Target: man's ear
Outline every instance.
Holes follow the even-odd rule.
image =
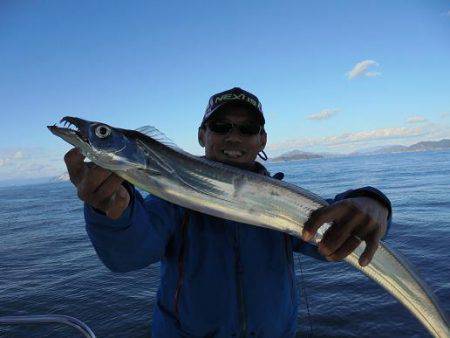
[[[263,130],[260,135],[260,151],[264,150],[265,147],[267,142],[267,134],[265,130]]]
[[[198,141],[201,147],[205,147],[204,136],[205,138],[205,132],[204,128],[199,128],[198,133]]]

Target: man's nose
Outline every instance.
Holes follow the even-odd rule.
[[[230,142],[236,142],[236,141],[240,142],[241,140],[241,135],[238,129],[236,126],[232,126],[234,127],[225,135],[225,140]]]

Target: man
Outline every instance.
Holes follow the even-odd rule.
[[[303,240],[308,240],[323,223],[333,223],[318,248],[280,232],[221,219],[189,210],[152,196],[145,199],[129,184],[110,172],[94,165],[84,164],[82,155],[76,150],[70,150],[65,158],[71,179],[77,188],[79,197],[84,201],[87,232],[102,262],[112,271],[125,272],[145,267],[157,261],[161,261],[161,280],[152,323],[152,337],[294,337],[296,330],[297,308],[297,295],[294,275],[293,250],[318,258],[333,261],[346,257],[364,240],[367,246],[360,260],[361,265],[368,264],[376,250],[380,239],[384,236],[391,217],[390,202],[382,193],[371,187],[348,191],[337,196],[330,205],[313,213],[305,226]],[[267,170],[255,160],[266,144],[265,121],[260,102],[256,96],[239,88],[234,88],[211,97],[198,132],[199,144],[205,148],[205,158],[267,175]]]

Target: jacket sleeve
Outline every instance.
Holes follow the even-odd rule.
[[[87,233],[99,257],[106,267],[115,272],[125,272],[140,269],[160,260],[163,256],[168,242],[177,223],[181,219],[179,208],[172,204],[149,194],[144,201],[141,194],[132,186],[128,184],[126,186],[131,198],[129,205],[120,218],[113,220],[109,218],[101,212],[85,204],[84,211]]]
[[[327,199],[328,203],[332,204],[338,201],[354,197],[370,197],[376,200],[385,205],[388,210],[387,228],[385,234],[382,239],[383,240],[389,232],[392,222],[392,208],[390,200],[379,190],[369,186],[353,190],[352,189],[336,195],[334,199]],[[307,255],[320,260],[327,261],[322,255],[318,252],[317,247],[298,238],[293,237],[293,247],[294,251]]]

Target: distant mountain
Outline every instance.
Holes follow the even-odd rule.
[[[370,148],[359,150],[350,154],[351,155],[373,154],[394,153],[409,152],[424,151],[443,150],[450,149],[450,139],[443,139],[439,141],[424,141],[416,143],[410,146],[396,145],[392,145],[380,147]]]
[[[425,141],[414,144],[409,147],[410,151],[418,151],[437,150],[441,150],[450,149],[450,139],[443,139],[439,141]]]
[[[388,145],[386,146],[380,146],[361,149],[360,149],[349,154],[350,156],[367,155],[375,154],[390,153],[399,153],[408,151],[408,146],[398,145]]]
[[[301,160],[317,158],[323,158],[324,156],[320,154],[315,153],[305,152],[298,150],[292,150],[270,160],[274,162],[288,161],[297,160]]]
[[[376,154],[395,153],[440,150],[450,150],[450,139],[443,139],[439,141],[425,141],[416,143],[410,146],[396,145],[381,146],[361,149],[352,153],[343,155],[344,154],[318,153],[306,152],[298,150],[292,150],[270,160],[274,162],[301,160],[319,158],[325,158],[343,156],[352,156]]]
[[[70,179],[69,175],[66,171],[66,173],[64,173],[58,176],[54,177],[49,180],[51,182],[62,182],[69,181]]]
[[[387,153],[394,153],[407,151],[408,147],[407,146],[399,145],[389,145],[387,146],[382,146],[372,147],[360,149],[349,154],[350,155],[370,154]]]

